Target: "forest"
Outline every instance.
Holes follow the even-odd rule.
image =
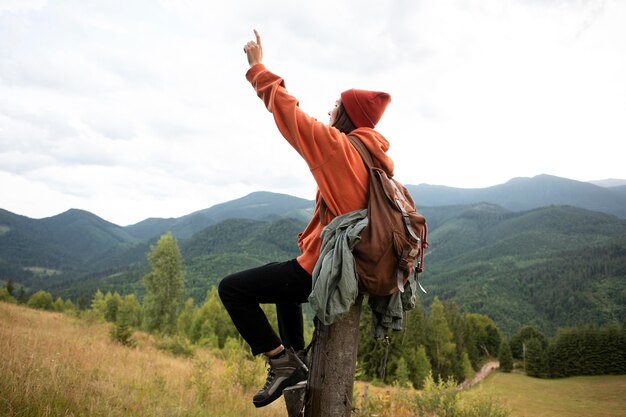
[[[365,301],[361,317],[356,378],[377,383],[423,388],[430,374],[437,381],[455,381],[459,383],[471,378],[486,361],[499,359],[503,371],[518,369],[531,376],[551,378],[579,375],[626,374],[626,329],[624,323],[615,322],[603,325],[591,324],[558,329],[554,336],[549,337],[532,325],[523,325],[509,338],[489,316],[480,313],[462,312],[454,301],[441,301],[436,296],[427,310],[419,299],[414,310],[406,312],[403,331],[389,333],[383,340],[374,340],[371,329],[371,312]],[[214,286],[199,304],[192,298],[184,298],[186,281],[183,274],[182,257],[176,239],[169,233],[162,236],[148,256],[152,269],[143,276],[144,296],[142,301],[133,293],[121,294],[116,292],[96,290],[87,306],[77,306],[70,299],[54,298],[51,293],[42,290],[28,296],[10,280],[0,291],[0,301],[25,304],[33,308],[63,312],[112,323],[111,338],[123,344],[132,345],[133,329],[140,329],[162,336],[164,348],[179,354],[188,354],[196,346],[222,349],[231,344],[244,345],[221,302]],[[277,329],[275,306],[263,305],[271,324]],[[314,330],[310,316],[305,331],[306,339],[311,340]],[[162,287],[170,290],[165,294]]]

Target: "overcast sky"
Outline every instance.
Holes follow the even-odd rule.
[[[470,188],[498,185],[516,177],[530,177],[544,173],[583,181],[626,177],[623,147],[626,139],[626,1],[542,0],[360,0],[168,1],[0,0],[0,208],[35,218],[48,217],[72,208],[86,209],[118,225],[129,225],[150,217],[177,217],[263,189],[313,199],[316,188],[305,163],[278,133],[272,118],[245,79],[248,66],[242,48],[256,27],[262,36],[266,67],[285,78],[288,90],[300,100],[300,107],[323,122],[341,91],[351,88],[389,91],[393,99],[377,128],[392,144],[389,153],[396,162],[396,178],[407,184],[425,183]]]

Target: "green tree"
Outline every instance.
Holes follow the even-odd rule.
[[[53,311],[55,307],[54,308],[54,303],[51,294],[42,290],[40,290],[31,296],[28,301],[27,305],[32,308]]]
[[[63,312],[65,308],[65,304],[63,300],[59,297],[58,297],[55,302],[54,305],[54,309],[59,312]]]
[[[182,298],[184,291],[184,279],[182,271],[182,258],[176,241],[172,234],[169,232],[161,236],[156,246],[153,246],[148,258],[153,270],[143,277],[143,282],[146,289],[146,295],[144,301],[144,316],[146,327],[150,332],[157,332],[167,335],[175,335],[178,313],[182,303]]]
[[[541,340],[536,338],[529,338],[524,344],[525,368],[527,375],[535,377],[545,377],[547,372],[547,359],[546,350],[543,345]]]
[[[192,328],[193,320],[196,310],[193,298],[188,298],[183,307],[178,317],[177,322],[177,327],[179,332],[186,337],[191,340],[191,332]]]
[[[487,337],[485,341],[485,349],[487,353],[488,351],[488,356],[496,356],[499,350],[500,345],[502,340],[500,333],[496,325],[492,322],[486,326],[485,330]]]
[[[455,353],[452,358],[452,375],[457,381],[463,381],[466,377],[468,370],[464,369],[466,364],[463,361],[463,353],[467,354],[467,350],[465,347],[465,343],[466,339],[465,334],[466,327],[464,318],[461,314],[456,303],[453,301],[446,301],[444,304],[444,309],[447,322],[450,330],[453,336],[452,340],[455,345]]]
[[[117,318],[117,313],[119,308],[122,303],[122,299],[119,293],[115,292],[116,293],[112,294],[108,291],[104,298],[104,317],[106,321],[115,323]]]
[[[542,349],[547,349],[548,345],[548,341],[546,337],[536,327],[528,325],[524,325],[511,337],[510,343],[512,354],[515,359],[523,359],[523,345],[529,340],[533,338],[539,340],[542,346]]]
[[[16,296],[15,291],[13,280],[9,279],[8,280],[6,283],[6,289],[9,295],[13,297],[15,297]]]
[[[142,320],[142,311],[141,306],[137,300],[135,294],[129,294],[124,296],[120,305],[120,309],[123,306],[129,312],[124,314],[128,314],[128,321],[131,327],[140,327]],[[118,312],[119,315],[119,309]],[[117,317],[116,320],[117,323]]]
[[[25,290],[23,286],[20,286],[19,291],[18,289],[17,302],[19,304],[25,304],[27,300]]]
[[[460,366],[462,370],[462,379],[458,379],[464,381],[470,380],[474,377],[475,373],[470,360],[468,354],[466,350],[464,350],[461,355],[460,362]]]
[[[116,308],[116,320],[114,325],[111,330],[110,334],[112,339],[126,346],[133,346],[134,344],[132,337],[133,330],[132,329],[133,325],[137,322],[136,313],[138,305],[133,295],[124,297],[120,302],[119,307]]]
[[[10,293],[7,289],[7,288],[2,287],[4,288],[0,288],[0,301],[2,301],[15,304],[17,301]]]
[[[408,368],[407,363],[404,357],[400,357],[397,362],[396,368],[394,374],[394,382],[402,386],[410,386],[409,372]]]
[[[424,384],[427,378],[432,372],[432,367],[427,355],[426,350],[424,345],[420,345],[417,350],[415,357],[415,370],[412,377],[413,384],[416,389],[420,389],[424,388]]]
[[[96,313],[96,314],[100,319],[104,319],[105,315],[106,307],[105,297],[103,293],[98,289],[94,295],[91,304],[91,310]]]
[[[500,346],[498,354],[498,358],[500,363],[500,370],[507,373],[512,371],[513,367],[513,359],[509,343],[502,339]]]
[[[483,357],[493,356],[497,354],[500,344],[501,338],[497,327],[491,318],[483,314],[473,313],[466,313],[464,316],[468,324],[469,330],[475,343],[473,347],[468,349],[468,354],[472,355],[472,349],[479,352],[479,355]]]
[[[223,306],[220,299],[216,288],[214,287],[208,291],[205,303],[195,312],[191,325],[190,336],[192,342],[213,347],[223,347],[228,337],[238,338],[239,334],[235,328],[226,310]]]
[[[75,313],[77,312],[77,308],[73,302],[69,299],[67,299],[64,303],[63,311],[67,313]]]
[[[454,373],[452,368],[456,345],[453,341],[453,335],[448,326],[443,305],[437,297],[435,297],[431,306],[431,314],[428,323],[428,351],[432,360],[433,371],[438,378],[446,379]]]
[[[581,375],[591,375],[622,374],[626,372],[626,345],[619,327],[613,323],[602,326],[589,325],[572,328],[560,328],[555,336],[550,342],[548,352],[550,377],[563,377]]]

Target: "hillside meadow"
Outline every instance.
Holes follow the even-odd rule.
[[[131,349],[112,342],[109,336],[109,324],[0,302],[0,415],[9,417],[36,416],[215,416],[223,417],[260,416],[286,416],[283,399],[261,409],[255,409],[249,399],[264,380],[264,365],[261,360],[251,361],[239,359],[226,352],[197,349],[192,357],[177,357],[156,348],[157,341],[145,333],[137,332],[133,335],[137,346]],[[359,381],[355,388],[354,403],[358,409],[354,415],[386,417],[435,416],[462,417],[574,417],[626,417],[626,376],[571,378],[560,380],[540,380],[516,374],[495,373],[472,390],[460,393],[453,386],[437,387],[422,392],[398,387],[377,387]],[[446,403],[454,412],[447,413],[424,411],[424,403]]]
[[[263,417],[284,416],[284,403],[280,400],[258,411],[247,399],[252,397],[255,388],[244,389],[233,382],[235,378],[230,377],[224,361],[207,351],[198,350],[193,358],[181,358],[156,350],[150,337],[136,332],[137,348],[127,348],[109,341],[108,323],[90,323],[58,313],[45,312],[0,302],[0,415],[8,417],[87,416],[93,417],[138,416],[193,416],[238,417],[251,415]],[[263,383],[260,378],[254,384],[257,390]],[[252,374],[261,377],[261,371]]]
[[[617,375],[574,377],[559,379],[545,379],[533,378],[517,373],[506,373],[496,372],[487,377],[484,381],[473,389],[464,394],[464,399],[469,400],[476,396],[497,398],[510,412],[510,417],[626,417],[626,375]]]

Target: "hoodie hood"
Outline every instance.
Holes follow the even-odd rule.
[[[358,128],[349,133],[360,139],[371,154],[375,165],[385,171],[389,176],[393,176],[394,172],[394,165],[393,160],[385,153],[389,150],[390,145],[386,138],[381,134],[373,129],[363,127],[365,128]]]

